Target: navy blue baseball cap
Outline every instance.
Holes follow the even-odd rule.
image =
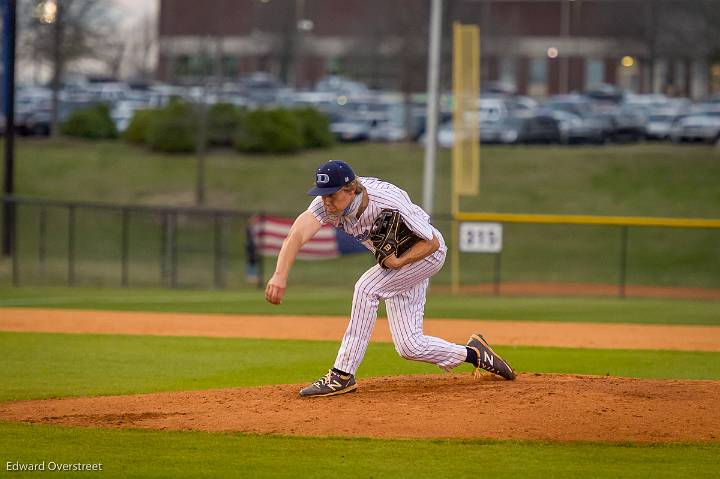
[[[320,196],[332,194],[348,184],[355,179],[355,175],[349,164],[339,160],[330,160],[319,167],[316,172],[316,186],[310,189],[307,194],[311,196]]]

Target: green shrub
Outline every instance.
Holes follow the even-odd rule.
[[[87,108],[74,111],[61,126],[61,130],[62,134],[73,137],[78,137],[92,139],[104,139],[117,137],[117,131],[114,123],[110,115],[110,111],[108,106],[104,104],[97,104]]]
[[[234,139],[234,145],[237,150],[243,152],[276,153],[298,152],[304,144],[303,128],[297,116],[292,111],[279,109],[272,110],[258,110],[250,112],[244,116],[240,126],[236,132]]]
[[[190,152],[196,149],[196,119],[195,112],[191,105],[181,101],[172,101],[163,108],[158,110],[152,115],[147,135],[147,143],[153,150],[172,153],[177,152]]]
[[[147,142],[148,134],[150,127],[157,110],[153,109],[145,109],[135,111],[131,120],[126,129],[122,134],[122,138],[130,143],[143,144]]]
[[[231,146],[233,143],[233,138],[241,123],[244,110],[238,108],[231,104],[223,103],[219,103],[211,106],[208,111],[207,122],[207,139],[209,145],[218,146]]]
[[[302,125],[304,141],[304,147],[309,148],[325,148],[333,145],[334,141],[334,137],[329,128],[329,121],[327,117],[314,108],[295,109],[295,114]]]

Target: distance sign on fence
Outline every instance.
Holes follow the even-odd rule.
[[[480,222],[464,222],[460,224],[459,241],[459,248],[461,252],[490,253],[498,253],[502,251],[502,224],[498,223]]]

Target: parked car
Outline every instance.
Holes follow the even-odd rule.
[[[330,114],[334,112],[338,109],[337,98],[334,94],[330,93],[314,92],[296,92],[289,95],[285,100],[285,105],[292,108],[302,108],[311,107],[326,114]]]
[[[266,72],[256,72],[240,79],[239,83],[242,90],[242,95],[248,99],[249,103],[256,105],[269,105],[277,103],[283,91],[283,86],[279,80],[272,75]]]
[[[437,136],[437,143],[440,148],[452,148],[454,144],[455,138],[455,134],[452,121],[449,121],[442,124],[438,127]],[[424,133],[421,142],[426,145],[427,137]]]
[[[366,85],[360,82],[356,81],[341,76],[331,75],[322,78],[317,83],[314,89],[318,92],[332,93],[336,96],[356,97],[360,97],[368,95],[370,91]]]
[[[662,109],[666,109],[671,107],[670,99],[665,94],[627,94],[624,101],[623,106],[630,109],[636,109],[649,113]]]
[[[370,129],[369,136],[370,141],[383,142],[397,142],[405,140],[406,134],[405,129],[400,125],[388,120],[383,121],[377,121],[375,125]]]
[[[148,108],[148,103],[144,101],[132,100],[122,100],[115,103],[115,104],[111,111],[111,116],[118,132],[123,132],[126,130],[136,111],[139,110]]]
[[[720,112],[715,113],[710,113],[692,114],[684,116],[675,121],[672,126],[670,132],[670,139],[675,143],[679,143],[689,141],[710,143],[711,144],[720,142]]]
[[[504,130],[504,121],[485,121],[480,123],[479,133],[480,143],[487,144],[493,144],[502,143],[502,133]]]
[[[478,112],[480,121],[498,121],[508,116],[508,108],[504,99],[491,97],[481,97],[479,100],[479,105]]]
[[[17,132],[23,136],[49,136],[51,131],[52,116],[51,111],[48,107],[47,109],[39,109],[29,112],[23,116],[21,120],[15,124]]]
[[[603,83],[603,84],[596,85],[584,92],[584,96],[594,101],[610,104],[618,104],[622,102],[625,96],[624,92],[619,88],[613,85]]]
[[[578,144],[582,143],[601,144],[605,143],[608,138],[604,122],[593,116],[584,117],[564,111],[557,110],[553,111],[546,112],[558,121],[561,134],[562,143],[567,144]]]
[[[627,141],[636,142],[645,138],[646,132],[645,120],[643,116],[631,110],[623,109],[618,112],[615,116],[615,122],[614,141]]]
[[[343,142],[354,142],[365,141],[369,139],[371,129],[373,126],[373,121],[345,118],[330,124],[330,130],[338,141]]]
[[[507,119],[502,122],[501,142],[507,144],[519,144],[542,143],[550,144],[555,143],[559,144],[562,140],[558,121],[550,115],[541,115],[525,117],[512,117]]]
[[[452,118],[438,125],[437,138],[437,143],[440,148],[452,148],[456,139],[457,134],[454,129],[454,124]],[[500,140],[496,133],[492,133],[492,140],[487,139],[490,129],[495,132],[494,126],[502,122],[498,121],[493,121],[491,122],[481,122],[479,128],[479,141],[482,143],[500,143]],[[427,140],[426,136],[424,133],[420,139],[421,144],[426,144]]]
[[[34,99],[30,101],[22,101],[17,104],[14,120],[15,127],[15,131],[21,135],[26,136],[49,136],[51,127],[51,111],[52,105],[50,97],[45,99]]]
[[[519,113],[522,114],[531,112],[535,110],[539,107],[539,103],[535,100],[529,97],[525,96],[517,95],[507,97],[505,102],[507,106],[510,115]]]
[[[671,111],[667,111],[665,112],[659,111],[648,116],[646,128],[646,138],[652,140],[665,140],[669,138],[671,128],[678,115]]]
[[[543,105],[543,109],[548,110],[560,110],[582,116],[590,115],[593,111],[593,104],[589,99],[581,95],[573,94],[568,95],[559,95],[549,98]]]
[[[645,138],[646,134],[646,127],[644,117],[633,111],[628,109],[619,109],[603,112],[598,114],[600,121],[605,122],[606,128],[608,129],[607,134],[614,142],[636,142]]]

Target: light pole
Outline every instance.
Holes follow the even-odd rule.
[[[4,71],[3,86],[5,102],[4,106],[5,114],[5,133],[4,156],[5,154],[3,192],[5,197],[14,195],[14,109],[15,77],[15,47],[16,25],[16,0],[3,0],[3,57]],[[3,203],[3,227],[2,252],[4,256],[9,256],[14,252],[15,222],[15,205],[6,199]]]
[[[428,66],[427,106],[426,135],[427,140],[425,148],[424,161],[423,190],[423,208],[428,214],[432,214],[434,193],[435,166],[437,153],[437,134],[439,79],[441,30],[442,0],[431,0],[430,37],[430,46]]]
[[[570,30],[570,16],[571,2],[574,0],[562,0],[561,7],[561,35],[563,39],[563,45],[566,50],[569,42]],[[567,53],[562,53],[559,58],[560,93],[568,93],[569,87],[569,59]]]

